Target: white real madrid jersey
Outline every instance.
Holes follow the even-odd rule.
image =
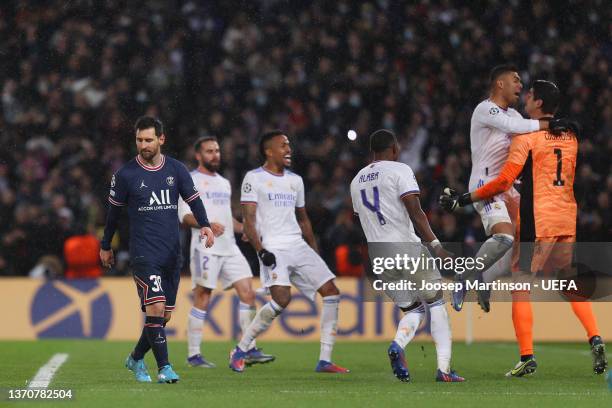
[[[200,252],[217,255],[232,255],[239,252],[239,248],[237,247],[233,230],[233,219],[231,209],[231,186],[229,181],[217,173],[213,176],[205,174],[197,170],[193,170],[190,174],[204,204],[209,221],[221,224],[225,227],[225,231],[221,236],[215,237],[215,244],[210,248],[206,248],[199,238],[199,230],[192,227],[191,252],[197,247]],[[180,198],[178,210],[179,219],[182,223],[184,216],[191,213],[189,206]]]
[[[539,130],[539,120],[524,119],[519,112],[511,108],[504,110],[488,99],[479,103],[472,114],[470,133],[472,168],[469,185],[470,191],[475,189],[480,179],[487,179],[491,176],[497,176],[507,159],[512,135],[520,133],[526,133]]]
[[[402,201],[403,197],[410,194],[418,194],[420,190],[412,169],[404,163],[391,161],[376,161],[361,169],[351,182],[350,190],[354,211],[359,217],[360,221],[368,242],[421,242],[420,238],[415,233],[414,228],[408,213]]]
[[[296,242],[302,240],[302,232],[296,219],[295,210],[305,206],[305,196],[303,180],[299,175],[285,169],[282,175],[272,173],[261,167],[250,171],[245,175],[241,189],[241,204],[249,203],[257,205],[256,216],[256,229],[262,241],[262,245],[267,249],[274,248],[285,248],[290,247]]]

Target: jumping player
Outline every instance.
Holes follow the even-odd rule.
[[[316,371],[330,373],[349,373],[347,369],[334,364],[331,358],[337,326],[340,293],[334,282],[335,277],[317,253],[317,245],[305,207],[305,194],[302,178],[288,169],[291,164],[291,149],[288,137],[281,130],[264,133],[260,142],[260,153],[265,159],[264,165],[247,173],[243,181],[241,198],[245,233],[259,256],[262,284],[269,289],[272,299],[261,308],[230,355],[230,368],[237,372],[243,372],[248,351],[251,343],[258,335],[268,328],[274,319],[289,305],[291,298],[291,285],[295,286],[307,297],[314,300],[317,292],[322,296],[323,304],[321,316],[321,349]]]
[[[202,202],[186,167],[177,160],[161,154],[161,147],[166,142],[162,123],[157,119],[145,116],[140,118],[135,124],[136,144],[138,155],[121,168],[112,178],[109,199],[109,207],[104,234],[101,244],[100,257],[104,268],[114,264],[114,256],[110,244],[118,223],[121,208],[127,206],[130,225],[130,237],[129,248],[133,275],[141,302],[141,308],[146,313],[145,322],[140,338],[133,352],[127,357],[126,367],[133,372],[137,381],[151,382],[143,357],[149,349],[153,350],[158,366],[158,383],[175,383],[180,379],[169,363],[166,338],[164,327],[171,317],[175,304],[180,272],[180,251],[178,213],[178,200],[180,196],[188,203],[200,227],[199,233],[208,248],[214,244],[214,237]]]
[[[512,106],[518,102],[523,86],[517,68],[511,65],[501,65],[493,68],[490,75],[489,98],[478,104],[472,115],[470,132],[472,167],[468,190],[473,190],[485,184],[497,176],[508,156],[508,149],[513,135],[551,128],[559,128],[565,125],[564,119],[525,119]],[[475,203],[474,207],[479,214],[486,234],[491,237],[485,241],[475,256],[481,259],[484,266],[478,271],[482,276],[477,277],[485,282],[491,282],[498,276],[510,270],[512,255],[509,251],[514,245],[520,194],[512,187],[506,191],[485,201]],[[489,298],[491,292],[478,290],[478,301],[485,313],[490,310]],[[466,292],[462,290],[453,293],[453,306],[459,312],[462,308]],[[468,279],[475,276],[470,272],[466,272]]]
[[[576,238],[577,205],[574,196],[573,186],[578,149],[577,126],[568,122],[568,130],[564,132],[541,131],[515,136],[511,143],[508,159],[498,176],[488,183],[472,192],[459,196],[455,195],[448,203],[462,206],[487,200],[508,190],[518,176],[522,174],[522,184],[520,204],[520,242],[535,242],[533,253],[526,267],[526,272],[539,273],[549,276],[555,272],[568,270],[571,266],[573,248]],[[513,292],[512,318],[520,350],[520,361],[505,375],[519,377],[535,372],[537,367],[533,347],[533,316],[528,292]],[[605,349],[590,302],[586,301],[571,301],[571,307],[585,329],[591,348],[594,372],[601,375],[607,367]],[[558,107],[560,94],[556,85],[549,81],[537,80],[526,96],[526,112],[532,118],[542,120],[551,119]]]

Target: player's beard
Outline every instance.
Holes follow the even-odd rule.
[[[206,162],[202,163],[203,166],[204,167],[211,172],[215,173],[218,172],[218,171],[220,167],[220,162],[212,163],[214,162]]]
[[[156,155],[159,151],[159,149],[154,149],[156,150],[150,149],[146,149],[148,150],[142,149],[139,152],[140,156],[146,161],[151,161]]]

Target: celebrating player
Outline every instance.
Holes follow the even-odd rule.
[[[347,369],[332,363],[331,358],[336,332],[340,294],[334,282],[334,276],[317,252],[317,247],[310,221],[305,208],[305,196],[302,178],[287,169],[291,164],[291,149],[288,137],[281,131],[272,131],[263,135],[260,142],[260,153],[265,159],[264,165],[247,173],[243,181],[241,200],[243,212],[245,233],[259,256],[262,284],[269,289],[272,299],[260,309],[244,333],[240,342],[230,354],[230,368],[237,372],[243,372],[251,343],[257,336],[269,327],[272,322],[290,304],[292,284],[313,301],[317,291],[324,301],[321,316],[321,350],[316,372],[347,373]]]
[[[252,288],[252,274],[248,263],[236,244],[234,233],[242,234],[243,225],[232,217],[231,206],[231,186],[229,181],[218,173],[221,157],[217,138],[208,136],[197,139],[194,145],[195,155],[199,165],[191,174],[192,179],[201,195],[206,200],[207,210],[213,232],[216,238],[214,247],[208,248],[197,239],[199,224],[184,200],[179,199],[179,218],[183,223],[192,228],[190,267],[194,296],[193,305],[188,318],[188,364],[194,367],[215,368],[214,363],[207,361],[202,355],[200,349],[203,328],[212,291],[216,287],[219,280],[223,289],[234,288],[240,300],[239,311],[239,321],[241,329],[245,331],[255,315],[255,294]],[[254,339],[247,352],[246,364],[265,363],[274,360],[274,356],[264,354],[255,344]]]
[[[407,252],[412,252],[416,257],[430,256],[428,251],[421,243],[421,239],[414,233],[415,226],[421,237],[432,249],[436,255],[445,258],[449,255],[443,248],[432,231],[426,216],[421,208],[419,197],[420,191],[412,170],[408,165],[397,162],[400,150],[395,135],[387,130],[378,130],[370,135],[370,149],[374,155],[374,161],[359,171],[351,183],[351,194],[354,210],[360,221],[370,247],[370,256],[372,256],[372,243],[382,242],[391,243],[416,243],[407,245]],[[390,360],[394,375],[402,381],[411,381],[404,354],[404,349],[414,336],[425,316],[425,306],[427,305],[431,318],[431,333],[436,346],[438,367],[436,381],[447,382],[461,382],[465,380],[450,368],[452,341],[449,320],[441,290],[417,290],[399,293],[388,293],[397,305],[405,314],[399,323],[396,335],[388,350]],[[410,272],[417,280],[435,283],[441,280],[440,272],[434,267],[430,269],[424,268]]]
[[[480,103],[475,109],[472,116],[470,133],[472,160],[472,168],[469,183],[469,189],[474,190],[496,177],[508,156],[508,149],[513,134],[525,133],[550,128],[561,128],[566,125],[565,119],[524,119],[521,114],[511,107],[517,103],[523,86],[516,68],[510,65],[501,65],[492,69],[490,76],[490,94],[488,99]],[[481,279],[485,282],[492,282],[494,278],[510,270],[512,254],[508,249],[513,248],[520,194],[512,187],[486,201],[475,203],[474,207],[480,216],[487,236],[491,236],[481,247],[474,257],[482,259],[482,267],[478,272],[482,275]],[[478,301],[485,313],[490,310],[489,298],[490,290],[478,290]],[[466,291],[461,290],[453,292],[453,306],[458,312],[462,309]],[[467,278],[473,273],[466,272]]]
[[[460,196],[455,195],[447,202],[460,206],[489,199],[508,190],[519,175],[523,174],[520,204],[520,242],[535,242],[531,263],[527,266],[531,273],[543,272],[545,276],[557,271],[566,271],[570,268],[576,235],[577,205],[574,196],[573,186],[578,148],[577,125],[568,122],[568,131],[552,133],[547,131],[534,132],[514,137],[510,146],[508,159],[501,171],[495,179],[474,191]],[[507,375],[518,377],[535,372],[537,366],[533,351],[533,316],[528,292],[513,292],[512,318],[520,350],[520,360]],[[571,301],[571,307],[585,329],[591,346],[594,373],[602,374],[607,366],[605,349],[590,302],[586,301]],[[542,120],[552,118],[558,107],[560,95],[556,85],[549,81],[537,80],[527,95],[525,110],[531,118]]]
[[[180,379],[169,363],[166,336],[164,328],[174,309],[180,276],[180,251],[178,213],[178,203],[179,195],[188,203],[200,227],[199,233],[208,248],[214,244],[214,236],[209,224],[205,209],[186,167],[177,160],[161,154],[161,147],[166,141],[161,121],[147,116],[139,118],[135,125],[137,156],[125,165],[112,177],[107,218],[103,238],[101,242],[100,258],[104,267],[109,267],[114,264],[114,256],[110,244],[118,223],[121,208],[127,205],[130,224],[130,240],[129,244],[131,263],[142,309],[146,314],[144,327],[137,345],[126,361],[126,367],[133,372],[137,381],[147,382],[151,380],[144,362],[144,354],[152,348],[158,367],[158,382],[175,383]]]

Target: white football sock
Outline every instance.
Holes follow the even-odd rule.
[[[245,331],[238,346],[243,351],[248,351],[251,343],[255,338],[269,327],[274,319],[283,311],[283,308],[278,305],[274,300],[271,300],[261,308],[259,310]]]
[[[492,282],[498,278],[507,274],[510,272],[511,268],[513,251],[509,249],[497,262],[483,272],[483,281],[488,283]]]
[[[241,330],[243,336],[248,327],[254,318],[256,314],[256,310],[255,306],[251,306],[245,303],[241,302],[239,304],[239,322]],[[249,346],[249,350],[256,347],[256,342],[254,339]]]
[[[201,354],[200,347],[203,335],[203,328],[205,320],[207,315],[207,311],[192,307],[192,308],[188,317],[188,356],[191,357],[197,354]]]
[[[490,273],[485,277],[485,272],[500,260],[503,256],[509,252],[513,245],[514,237],[508,234],[495,234],[483,243],[474,258],[480,258],[481,263],[484,265],[482,269],[478,270],[483,274],[483,280],[492,279],[487,282],[492,282],[496,276],[499,276],[500,271],[496,270]],[[469,278],[473,279],[477,276],[473,274]],[[501,271],[503,274],[505,271]]]
[[[452,338],[450,324],[444,300],[441,299],[428,306],[431,320],[431,334],[435,344],[436,348],[438,367],[443,373],[450,373],[450,365],[452,349]]]
[[[419,307],[406,313],[402,319],[400,320],[394,340],[403,350],[414,337],[425,315],[425,310],[423,305],[420,305]]]
[[[335,340],[337,328],[338,314],[340,295],[334,295],[330,296],[322,297],[323,305],[320,320],[320,341],[321,345],[320,350],[320,360],[331,362],[331,357]]]

